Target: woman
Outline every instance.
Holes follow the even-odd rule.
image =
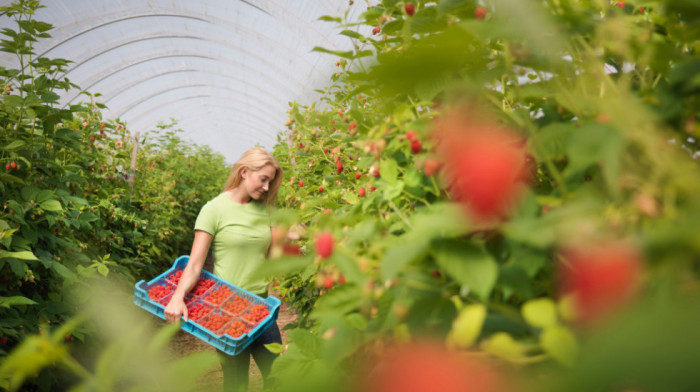
[[[271,226],[267,207],[274,203],[282,178],[282,170],[275,158],[262,148],[257,147],[246,151],[234,165],[222,193],[207,203],[201,210],[196,220],[194,238],[189,261],[173,296],[165,309],[165,317],[167,322],[176,322],[182,317],[187,322],[188,315],[184,297],[195,285],[198,280],[210,247],[212,245],[214,260],[214,274],[223,279],[262,297],[267,297],[267,284],[263,279],[255,278],[254,272],[263,263],[271,245]],[[252,354],[264,380],[268,376],[275,356],[263,346],[269,343],[281,343],[280,331],[276,323],[271,326],[245,350],[236,356],[230,356],[219,351],[224,377],[224,387],[225,391],[246,390],[248,385],[248,371]]]

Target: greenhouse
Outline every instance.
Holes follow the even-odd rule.
[[[516,392],[545,391],[700,391],[697,365],[700,361],[700,100],[700,5],[694,0],[205,0],[199,1],[71,0],[0,0],[0,391],[167,390]]]

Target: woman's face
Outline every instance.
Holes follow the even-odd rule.
[[[251,171],[244,167],[243,178],[244,178],[243,182],[248,195],[253,199],[260,200],[269,189],[271,183],[274,179],[276,172],[275,168],[271,165],[266,165],[258,171]]]

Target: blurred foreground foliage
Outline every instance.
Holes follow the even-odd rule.
[[[700,4],[690,1],[446,0],[435,2],[385,0],[369,7],[356,21],[334,16],[323,17],[353,42],[354,51],[314,50],[336,55],[338,69],[319,101],[307,106],[291,103],[287,134],[281,136],[275,152],[285,168],[281,205],[288,209],[279,218],[302,239],[278,251],[266,274],[278,277],[279,291],[302,314],[285,351],[275,364],[274,374],[284,386],[298,385],[358,389],[356,381],[384,375],[381,353],[394,344],[417,345],[423,339],[437,340],[449,352],[491,363],[501,378],[519,380],[505,390],[604,390],[685,391],[699,388],[692,368],[698,357],[695,332],[699,324],[700,190],[698,160],[698,19]],[[528,178],[526,190],[510,195],[490,191],[489,186],[510,192],[512,187],[497,183],[497,176],[510,173],[508,166],[508,148],[490,147],[483,140],[496,140],[495,129],[506,130],[523,144],[510,149],[526,154],[521,168]],[[314,248],[319,233],[331,234],[335,240],[333,255],[324,259]],[[490,219],[480,219],[508,195],[519,201]],[[439,379],[445,375],[417,358],[408,368],[424,368],[424,378]],[[497,390],[474,385],[474,391]],[[365,373],[367,362],[377,365]]]

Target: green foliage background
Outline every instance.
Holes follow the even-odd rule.
[[[73,85],[61,77],[69,60],[37,58],[32,51],[33,42],[47,37],[51,26],[32,17],[40,5],[38,1],[20,1],[1,9],[18,24],[15,30],[3,29],[2,52],[18,56],[19,69],[0,69],[0,83],[3,93],[0,110],[0,354],[4,357],[19,344],[17,355],[32,353],[30,335],[52,333],[55,339],[39,341],[54,351],[53,356],[46,353],[46,363],[26,358],[18,370],[14,361],[3,361],[0,367],[0,388],[18,387],[22,374],[30,375],[66,354],[67,345],[98,347],[106,340],[98,335],[93,323],[71,323],[71,328],[64,327],[70,318],[88,308],[94,296],[86,290],[93,278],[100,277],[116,283],[123,300],[129,302],[135,280],[161,273],[177,256],[188,253],[191,245],[193,222],[203,203],[218,193],[228,173],[223,157],[202,146],[191,146],[180,138],[175,124],[166,124],[139,137],[139,146],[133,183],[130,164],[135,136],[121,121],[102,118],[102,106],[86,91],[84,103],[63,107],[58,106],[59,94]],[[43,389],[51,390],[64,379],[55,372],[45,371],[34,382]],[[17,377],[10,385],[8,377]],[[82,295],[69,295],[78,290]]]

